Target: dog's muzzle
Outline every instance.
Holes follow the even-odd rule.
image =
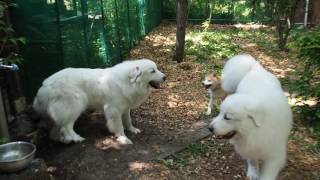
[[[202,83],[205,88],[205,89],[209,89],[212,85],[213,84],[210,84]]]
[[[230,132],[224,135],[220,135],[216,137],[219,139],[230,139],[234,137],[237,133],[236,131],[230,131]]]
[[[160,84],[166,80],[166,76],[165,75],[162,79],[162,81],[156,81],[154,80],[149,82],[149,85],[154,88],[157,89],[161,88],[160,87]]]

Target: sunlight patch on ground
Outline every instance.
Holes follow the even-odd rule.
[[[169,107],[169,108],[173,108],[178,107],[179,102],[180,102],[182,101],[180,96],[176,94],[171,94],[169,95],[168,96],[168,103],[167,103]]]
[[[257,44],[255,43],[245,43],[247,44],[243,44],[242,47],[244,48],[253,47],[257,47]]]
[[[142,162],[130,162],[128,166],[129,166],[130,171],[139,171],[147,169],[151,169],[152,167],[153,166],[148,163]]]
[[[311,107],[316,105],[318,103],[320,103],[318,102],[320,101],[315,98],[310,98],[306,100],[305,100],[300,97],[290,97],[289,96],[288,101],[291,106],[302,106],[307,105]]]
[[[121,149],[121,145],[114,139],[108,138],[104,138],[106,139],[101,139],[96,141],[95,146],[99,149],[103,150],[112,149]]]
[[[241,29],[247,30],[252,29],[257,29],[266,28],[270,28],[270,26],[259,24],[235,24],[234,27]]]

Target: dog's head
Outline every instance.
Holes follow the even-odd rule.
[[[210,73],[206,75],[204,81],[203,79],[202,83],[206,89],[212,88],[215,89],[215,88],[220,86],[220,80],[219,76],[218,76],[214,73]]]
[[[236,136],[245,136],[251,131],[260,127],[262,122],[263,114],[261,109],[257,103],[249,97],[245,95],[239,95],[235,94],[229,96],[223,101],[219,115],[213,119],[209,126],[209,130],[215,134],[219,138],[230,139]]]
[[[164,82],[166,79],[166,75],[162,73],[162,72],[158,70],[156,64],[152,61],[147,59],[143,59],[141,60],[137,60],[135,63],[135,67],[133,67],[129,74],[129,78],[131,83],[140,83],[145,84],[156,89],[160,88],[160,84]]]

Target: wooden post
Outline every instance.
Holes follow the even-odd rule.
[[[2,93],[0,88],[0,136],[1,140],[9,140],[9,134],[8,129],[7,120],[5,112],[3,103],[2,98]]]

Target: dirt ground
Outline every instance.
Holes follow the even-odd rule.
[[[181,146],[191,144],[186,138],[192,138],[192,133],[187,133],[202,129],[203,125],[197,127],[196,124],[210,118],[204,115],[207,104],[207,91],[201,86],[201,81],[207,69],[205,65],[197,63],[190,57],[186,56],[186,62],[179,64],[171,61],[175,40],[175,25],[168,23],[163,23],[142,40],[130,53],[129,59],[146,58],[152,59],[158,64],[158,68],[167,75],[167,82],[163,85],[164,89],[154,91],[150,98],[140,107],[132,112],[133,123],[143,131],[140,135],[127,134],[135,144],[121,147],[115,143],[114,138],[105,128],[105,121],[102,114],[98,112],[81,117],[76,126],[76,131],[87,140],[82,143],[66,145],[49,141],[39,146],[37,156],[44,159],[47,164],[49,173],[56,179],[77,179],[81,180],[114,179],[245,179],[246,167],[245,161],[238,156],[227,142],[222,140],[217,140],[210,136],[196,142],[208,149],[203,153],[192,152],[192,148],[188,148],[180,153],[172,155],[163,160],[158,158],[172,146],[177,145]],[[320,179],[320,166],[319,153],[311,153],[305,150],[303,142],[289,139],[288,164],[280,175],[280,179]],[[261,60],[263,65],[279,77],[287,76],[296,66],[293,61],[289,60],[284,53],[282,61],[276,61],[250,40],[242,39],[234,39],[239,45],[242,51],[249,53]],[[314,141],[305,128],[296,125],[293,134],[303,138],[310,142]],[[214,28],[230,28],[227,26],[217,26]],[[180,159],[178,165],[170,162],[176,162]],[[224,64],[221,59],[217,63]]]

